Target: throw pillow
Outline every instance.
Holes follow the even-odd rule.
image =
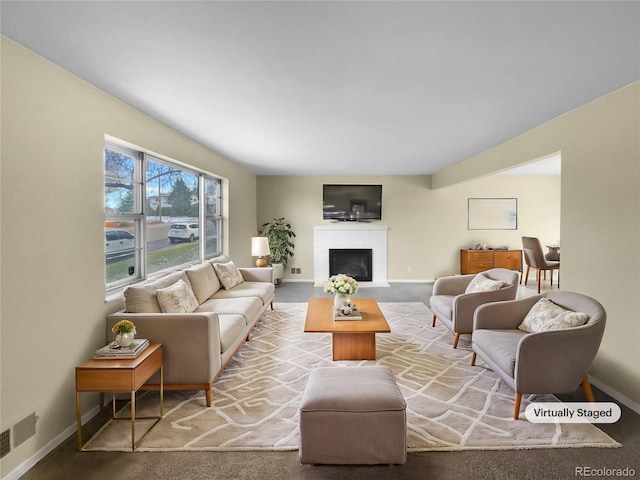
[[[469,284],[465,290],[465,293],[471,293],[486,292],[498,290],[506,284],[500,280],[493,280],[487,277],[482,274],[477,274],[472,280]]]
[[[588,319],[588,315],[584,313],[571,311],[557,305],[546,298],[542,298],[533,305],[518,328],[523,331],[530,333],[570,328],[584,325]]]
[[[198,308],[199,304],[190,286],[181,279],[169,287],[157,289],[156,291],[158,302],[163,313],[190,313],[194,311]]]
[[[232,288],[244,282],[244,278],[243,278],[241,273],[235,264],[231,261],[226,263],[212,263],[215,271],[223,287],[227,290]]]

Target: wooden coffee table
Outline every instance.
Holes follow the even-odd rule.
[[[359,298],[355,301],[362,315],[362,320],[333,320],[333,298],[313,298],[309,300],[304,332],[312,333],[332,333],[333,360],[376,360],[376,333],[389,333],[391,330],[375,299],[369,298]]]

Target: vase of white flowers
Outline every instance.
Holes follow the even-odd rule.
[[[340,309],[344,302],[351,303],[350,297],[358,292],[358,285],[355,279],[344,274],[339,274],[331,277],[324,283],[324,291],[330,294],[334,294],[334,312]]]

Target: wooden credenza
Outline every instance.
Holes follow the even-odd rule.
[[[514,270],[522,271],[522,250],[476,250],[460,249],[460,266],[461,274],[474,274],[494,268],[504,268]]]

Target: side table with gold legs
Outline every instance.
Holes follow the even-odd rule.
[[[78,450],[84,450],[84,445],[82,441],[82,433],[80,396],[81,392],[100,392],[100,409],[103,410],[103,392],[111,392],[113,405],[112,416],[113,420],[131,420],[131,447],[134,451],[163,417],[163,352],[161,344],[150,344],[136,359],[92,359],[77,367],[75,372],[76,388],[76,401]],[[160,409],[159,416],[149,417],[136,417],[140,419],[156,419],[152,426],[148,429],[137,443],[135,439],[136,401],[135,396],[140,387],[157,371],[160,375],[160,385],[159,389],[160,403]],[[130,408],[131,412],[130,417],[116,417],[115,393],[130,393],[131,397]]]

